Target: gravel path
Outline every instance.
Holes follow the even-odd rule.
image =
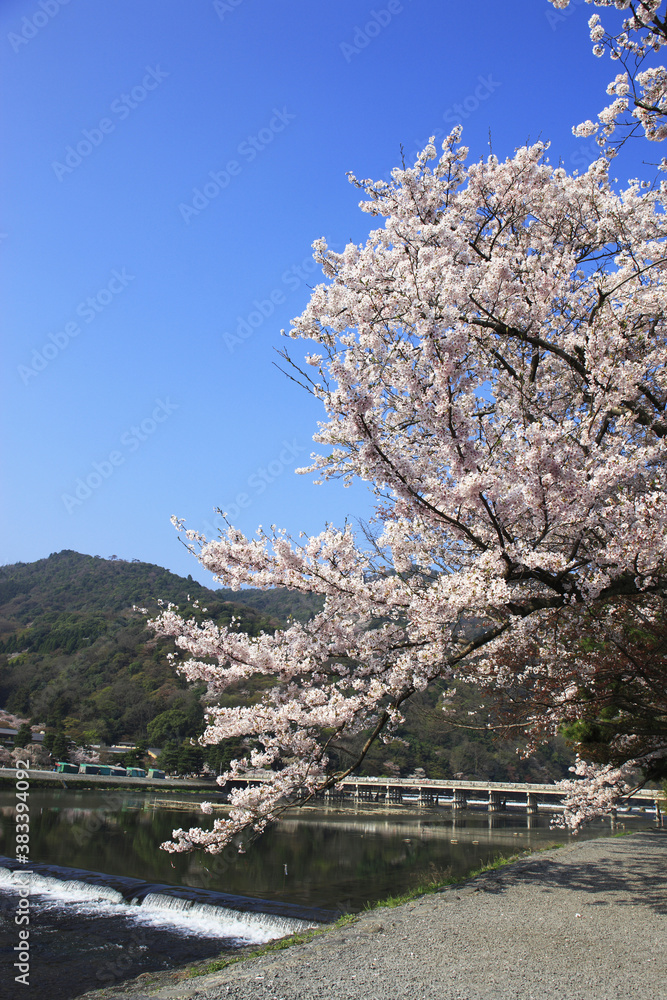
[[[217,973],[165,985],[143,981],[85,995],[88,1000],[136,1000],[152,997],[161,1000],[435,1000],[620,1000],[654,1000],[667,995],[667,832],[655,832],[584,842],[546,853],[530,855],[516,863],[404,905],[365,913],[352,924],[331,930],[308,943],[242,962]]]

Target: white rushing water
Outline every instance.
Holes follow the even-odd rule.
[[[251,943],[260,943],[306,929],[314,925],[298,919],[260,913],[243,912],[196,902],[164,894],[147,894],[138,911],[137,919],[142,922],[154,922],[165,923],[173,921],[176,926],[181,926],[182,921],[187,921],[188,926],[200,927],[203,934],[218,927],[226,927],[226,936],[244,939]]]
[[[241,944],[260,944],[307,928],[313,925],[301,920],[263,913],[248,913],[196,902],[183,898],[157,893],[147,894],[140,905],[128,903],[117,889],[76,880],[64,880],[26,871],[20,871],[20,886],[30,888],[31,907],[37,910],[60,908],[82,916],[115,917],[121,916],[134,925],[177,929],[179,933],[199,937],[230,939]],[[0,867],[0,893],[16,891],[19,885],[12,871]]]
[[[15,890],[19,887],[29,887],[31,896],[41,896],[50,897],[73,903],[82,903],[105,902],[119,904],[125,904],[122,894],[114,888],[101,885],[95,885],[76,880],[62,880],[46,876],[27,870],[20,870],[16,872],[0,867],[0,891],[4,889],[8,891]],[[20,880],[16,880],[15,875],[20,876]]]

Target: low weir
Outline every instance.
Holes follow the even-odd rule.
[[[22,864],[12,858],[0,856],[0,887],[15,884],[13,876],[20,876],[22,883],[32,884],[32,891],[82,892],[92,900],[101,898],[113,903],[195,913],[224,922],[230,920],[251,925],[258,925],[267,930],[267,938],[302,931],[312,926],[332,922],[339,916],[338,912],[279,901],[240,896],[196,887],[151,883],[129,877],[42,863],[29,862]]]

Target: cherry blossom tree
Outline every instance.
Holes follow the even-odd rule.
[[[566,821],[576,828],[603,806],[612,809],[615,799],[649,780],[667,779],[667,621],[664,595],[645,595],[624,597],[583,605],[572,604],[552,611],[523,636],[514,631],[509,642],[500,644],[493,656],[478,664],[483,684],[493,692],[494,728],[509,735],[517,730],[530,736],[527,752],[560,731],[575,745],[581,757],[573,771],[586,780],[562,783],[568,794]],[[552,655],[546,660],[541,651],[547,644]]]
[[[40,743],[29,743],[23,748],[14,749],[11,753],[12,758],[15,763],[21,761],[29,760],[29,766],[37,769],[50,767],[51,762],[51,755]]]
[[[622,766],[629,761],[644,761],[655,778],[667,777],[667,620],[663,595],[639,598],[619,598],[582,607],[573,604],[552,611],[524,637],[514,632],[510,641],[497,647],[493,656],[478,664],[479,674],[485,674],[482,684],[495,692],[494,712],[499,728],[517,728],[531,733],[536,744],[561,730],[590,760]],[[555,655],[556,667],[544,662],[540,650],[547,643]]]
[[[177,830],[165,849],[183,851],[199,845],[215,854],[246,829],[258,833],[298,796],[311,796],[352,774],[376,738],[389,739],[407,698],[437,680],[488,680],[492,659],[512,642],[529,647],[545,672],[560,670],[561,645],[550,641],[547,622],[556,609],[584,611],[624,596],[647,608],[664,593],[666,516],[664,451],[667,432],[665,358],[666,187],[645,189],[636,181],[619,194],[610,187],[604,158],[577,177],[549,165],[543,143],[524,148],[503,162],[493,157],[469,164],[456,129],[438,154],[429,144],[413,167],[394,170],[391,183],[350,178],[363,194],[362,208],[377,224],[362,247],[351,244],[337,254],[321,239],[313,245],[324,276],[288,335],[309,342],[306,363],[296,376],[322,403],[326,416],[314,439],[321,447],[307,470],[321,479],[365,480],[378,498],[373,534],[356,536],[350,525],[292,539],[274,526],[249,539],[232,526],[217,539],[207,539],[176,521],[202,565],[226,587],[285,587],[322,596],[325,606],[311,621],[255,637],[207,621],[185,620],[170,606],[151,624],[177,641],[180,670],[191,680],[208,682],[212,695],[250,677],[273,678],[273,685],[256,706],[210,708],[204,742],[243,737],[251,749],[220,781],[263,769],[265,782],[233,792],[231,813],[208,830]]]
[[[588,120],[575,127],[574,134],[582,137],[596,135],[601,146],[606,146],[618,129],[623,137],[607,146],[607,153],[612,156],[629,135],[643,134],[650,141],[659,141],[667,137],[667,70],[663,65],[646,66],[647,62],[667,44],[667,6],[663,0],[585,0],[599,8],[614,8],[625,13],[622,21],[613,28],[604,25],[599,14],[593,14],[589,20],[590,38],[594,44],[593,53],[600,58],[606,53],[623,68],[608,85],[607,94],[615,99],[599,113],[597,122]],[[558,9],[566,9],[573,0],[549,0]]]
[[[23,724],[29,723],[29,719],[23,719],[11,714],[4,710],[0,710],[0,727],[4,727],[16,729],[18,730]]]
[[[81,746],[73,750],[69,755],[69,759],[72,763],[80,765],[89,764],[96,764],[100,763],[100,757],[99,753],[86,746]]]

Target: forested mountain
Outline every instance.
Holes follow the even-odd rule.
[[[317,594],[304,594],[285,588],[280,588],[267,591],[251,588],[240,591],[235,591],[228,589],[220,589],[216,591],[218,599],[241,604],[280,622],[284,626],[291,617],[298,621],[307,621],[320,611],[323,605],[322,599]]]
[[[157,611],[157,599],[174,603],[186,614],[195,613],[193,601],[206,609],[205,617],[224,625],[235,615],[242,630],[252,635],[284,626],[291,617],[305,622],[320,610],[317,598],[287,590],[214,591],[150,563],[93,557],[66,550],[33,563],[0,567],[0,708],[65,735],[78,743],[112,744],[126,739],[165,747],[175,771],[180,748],[203,731],[203,686],[189,686],[166,658],[174,648],[172,640],[157,638],[146,628],[145,617],[134,605]],[[397,732],[402,742],[376,745],[359,773],[407,775],[422,767],[430,778],[458,775],[469,778],[550,780],[564,775],[573,757],[560,738],[527,760],[522,760],[514,743],[495,740],[492,733],[451,725],[458,720],[470,724],[483,699],[478,691],[460,684],[449,716],[441,712],[445,688],[429,690],[407,704],[405,725]],[[256,686],[230,688],[221,699],[222,705],[247,704],[259,698],[262,691]],[[244,750],[235,740],[211,750],[205,755],[216,768]]]
[[[186,613],[193,612],[194,600],[207,608],[206,616],[223,625],[236,615],[243,630],[253,635],[278,623],[252,610],[220,599],[213,591],[152,564],[87,556],[71,551],[64,551],[33,563],[0,567],[0,709],[56,727],[63,727],[75,740],[112,743],[124,739],[146,739],[150,723],[163,713],[175,709],[187,718],[176,735],[185,736],[201,733],[204,713],[200,701],[203,690],[189,687],[166,658],[173,647],[171,640],[158,639],[146,629],[145,617],[134,605],[157,611],[158,598],[176,604]]]

